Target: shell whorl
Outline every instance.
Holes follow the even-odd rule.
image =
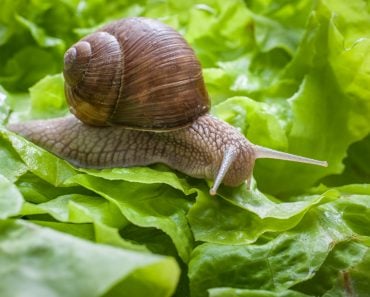
[[[65,55],[64,69],[66,97],[70,105],[70,110],[83,122],[94,125],[121,125],[141,129],[149,130],[172,129],[185,126],[201,115],[207,112],[210,106],[202,75],[201,67],[193,51],[181,35],[173,29],[155,20],[144,18],[128,18],[114,22],[87,36],[70,48]]]
[[[97,32],[90,35],[78,42],[67,51],[64,58],[64,76],[66,81],[65,88],[66,95],[70,110],[79,119],[88,124],[103,126],[109,124],[109,119],[114,110],[121,85],[121,72],[123,68],[123,61],[119,43],[114,36],[106,32]]]

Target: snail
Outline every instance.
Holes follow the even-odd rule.
[[[252,144],[235,128],[209,114],[210,102],[203,79],[201,66],[192,49],[181,35],[170,27],[155,20],[141,17],[123,19],[111,23],[83,38],[66,51],[64,58],[65,93],[72,115],[66,117],[47,120],[36,120],[24,123],[9,124],[8,128],[58,156],[68,161],[76,167],[97,168],[144,166],[156,163],[163,163],[174,169],[192,177],[208,179],[214,181],[209,194],[215,195],[221,183],[227,186],[238,186],[245,182],[249,185],[256,158],[271,158],[327,166],[327,162],[312,159],[277,151]]]

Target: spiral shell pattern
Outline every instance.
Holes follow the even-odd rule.
[[[66,96],[69,103],[71,112],[82,121],[88,124],[102,126],[119,125],[146,130],[167,130],[185,126],[209,110],[210,105],[208,95],[204,83],[200,64],[196,57],[194,52],[181,35],[173,29],[155,20],[144,18],[126,18],[112,23],[89,35],[74,45],[66,52],[64,62],[64,71]]]

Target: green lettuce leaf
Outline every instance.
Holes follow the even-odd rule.
[[[180,257],[186,262],[189,260],[189,256],[192,249],[193,241],[192,235],[186,219],[186,213],[189,207],[189,203],[185,197],[178,191],[164,185],[158,184],[150,184],[146,185],[137,183],[122,181],[110,181],[83,174],[85,175],[77,175],[71,180],[100,195],[118,206],[123,215],[131,222],[136,225],[143,227],[154,227],[160,229],[170,236],[174,243],[178,251]]]
[[[256,169],[256,178],[265,180],[262,189],[274,189],[273,193],[297,190],[298,187],[305,187],[322,177],[331,173],[340,173],[343,169],[342,161],[350,144],[363,138],[370,132],[368,122],[370,115],[370,104],[367,85],[363,83],[370,79],[367,69],[368,62],[370,41],[366,25],[357,26],[358,23],[370,24],[368,15],[363,8],[363,1],[354,1],[348,11],[346,6],[338,5],[333,1],[320,1],[314,13],[310,16],[305,35],[291,63],[286,69],[284,74],[273,88],[277,90],[275,96],[286,92],[286,88],[290,87],[295,92],[289,100],[292,110],[291,126],[288,133],[289,151],[305,155],[312,155],[317,158],[326,159],[329,163],[328,170],[303,167],[298,170],[298,166],[285,164],[277,168],[267,165],[262,170]],[[353,39],[352,30],[362,33],[363,38]],[[265,172],[277,172],[273,177],[269,174],[268,181]],[[289,183],[281,183],[281,180],[289,180]]]
[[[171,296],[176,286],[179,271],[175,261],[169,258],[119,249],[105,245],[96,244],[28,223],[19,221],[0,221],[0,258],[2,264],[0,270],[1,279],[0,286],[0,292],[2,296],[17,296],[25,293],[29,296],[51,295],[56,296],[137,296],[148,294],[155,296]]]
[[[339,296],[345,296],[349,286],[356,283],[360,280],[355,273],[352,272],[356,266],[366,264],[367,262],[366,258],[370,248],[359,243],[353,242],[344,242],[339,244],[333,252],[329,254],[322,266],[312,279],[311,279],[296,286],[294,288],[314,296],[320,295],[321,296],[331,296],[332,292],[337,292]],[[361,296],[363,289],[352,288],[352,292],[357,292],[358,295]]]
[[[6,177],[0,174],[0,194],[1,192],[0,199],[0,219],[5,219],[12,216],[18,215],[21,209],[23,202],[23,198],[21,194],[15,185],[9,181]]]
[[[161,182],[168,183],[176,188],[182,189],[187,185],[176,180],[174,174],[165,172],[160,172],[149,169],[137,169],[138,173],[132,172],[126,175],[127,169],[118,169],[114,170],[109,174],[110,170],[98,172],[91,169],[92,175],[82,174],[76,174],[76,172],[70,165],[51,154],[35,146],[22,138],[10,133],[3,131],[2,135],[5,140],[10,141],[21,158],[26,164],[28,170],[48,183],[54,186],[74,186],[78,184],[89,190],[93,191],[117,205],[125,218],[137,225],[144,227],[155,227],[161,229],[171,237],[179,251],[180,255],[184,261],[188,261],[193,239],[186,218],[186,212],[189,207],[189,202],[178,194],[181,193],[173,188],[161,186]],[[136,175],[137,182],[144,182],[148,184],[145,196],[143,184],[133,183]],[[35,156],[44,161],[35,162]],[[172,177],[173,183],[170,182],[170,177]],[[100,175],[105,178],[96,177]],[[138,197],[136,200],[131,197]],[[148,180],[148,176],[153,177]],[[128,182],[123,182],[127,178]],[[152,182],[156,183],[151,186]],[[124,197],[121,193],[125,193]],[[57,219],[61,220],[61,216]]]
[[[17,180],[21,176],[28,171],[27,166],[23,163],[21,159],[10,144],[6,140],[2,139],[0,141],[0,174],[7,177],[8,180],[13,181]]]
[[[369,248],[368,221],[366,213],[369,209],[370,191],[369,186],[353,185],[330,190],[337,191],[336,199],[331,198],[318,206],[309,210],[297,226],[283,233],[267,234],[254,244],[231,245],[208,243],[200,245],[194,249],[189,266],[189,273],[192,296],[205,296],[208,288],[226,287],[241,288],[252,290],[266,290],[279,293],[292,288],[305,294],[317,296],[333,291],[344,290],[346,285],[338,275],[340,271],[351,279],[350,283],[360,282],[358,293],[369,289],[369,285],[364,285],[364,276],[362,272],[358,274],[352,272],[352,267],[363,266],[366,261]],[[301,201],[304,197],[295,197]],[[357,288],[351,288],[356,292]]]
[[[176,28],[188,41],[201,61],[206,84],[212,103],[211,113],[233,125],[255,144],[329,161],[329,169],[272,160],[257,160],[250,192],[243,186],[235,188],[221,186],[217,196],[210,197],[206,181],[191,178],[160,164],[148,167],[89,170],[76,168],[0,126],[0,220],[0,275],[0,295],[55,296],[192,296],[367,296],[369,291],[370,203],[370,130],[369,55],[370,19],[367,4],[363,0],[343,1],[330,0],[276,1],[255,0],[155,1],[47,1],[5,0],[1,2],[0,19],[0,124],[61,116],[68,113],[64,96],[62,71],[64,50],[81,37],[110,21],[127,16],[144,16],[156,18]]]
[[[209,296],[212,297],[307,297],[308,295],[294,291],[290,290],[275,292],[264,290],[237,289],[235,288],[214,288],[209,290]]]
[[[330,186],[336,186],[348,184],[354,184],[358,183],[369,184],[370,182],[370,166],[367,165],[370,164],[370,156],[368,153],[370,150],[370,134],[362,140],[351,145],[348,150],[346,159],[344,159],[343,163],[345,167],[344,171],[340,174],[333,175],[326,177],[322,180],[323,183]]]
[[[40,221],[40,215],[48,214],[59,222],[65,222],[77,224],[93,224],[91,239],[97,242],[114,245],[133,250],[147,250],[142,246],[133,244],[129,241],[125,241],[119,234],[119,230],[127,225],[128,221],[123,216],[115,205],[99,197],[75,194],[64,195],[43,203],[35,204],[27,202],[24,205],[20,213],[30,219],[38,219],[37,223],[45,225],[47,221]],[[54,222],[53,228],[64,232],[71,233],[68,229],[74,224],[61,224],[55,225]],[[79,237],[84,237],[83,235]]]
[[[65,115],[67,110],[67,106],[64,94],[64,80],[61,74],[50,76],[45,77],[30,88],[31,110],[29,115],[33,118],[42,118],[57,117]]]
[[[58,158],[52,154],[40,149],[40,148],[21,137],[3,130],[0,130],[0,135],[4,141],[10,143],[26,166],[28,170],[48,182],[54,185],[59,185],[72,176],[76,173],[72,166],[65,161]]]
[[[303,201],[299,201],[284,203],[270,199],[257,190],[248,191],[243,187],[239,189],[231,189],[228,191],[220,191],[220,195],[225,199],[216,199],[208,194],[199,192],[196,202],[190,210],[188,216],[194,235],[196,240],[204,241],[214,243],[238,245],[254,242],[263,234],[267,232],[277,232],[291,229],[297,225],[308,211],[317,205],[337,198],[338,194],[333,191],[328,191],[320,195],[315,195],[308,197]]]
[[[322,296],[328,297],[341,296],[347,296],[351,294],[356,294],[359,296],[364,296],[368,295],[369,289],[368,282],[369,284],[369,279],[368,268],[370,264],[370,254],[369,249],[361,262],[340,273],[337,279],[337,281],[334,287]]]

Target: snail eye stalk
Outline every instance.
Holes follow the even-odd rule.
[[[223,158],[219,169],[213,185],[211,189],[210,190],[210,195],[214,196],[215,195],[216,195],[218,189],[229,169],[236,157],[236,151],[234,147],[230,146],[225,150]]]
[[[253,145],[253,146],[255,153],[255,157],[256,159],[261,158],[267,158],[276,159],[295,162],[321,166],[325,167],[329,166],[328,165],[327,161],[322,161],[304,157],[287,153],[282,152],[256,145]]]

